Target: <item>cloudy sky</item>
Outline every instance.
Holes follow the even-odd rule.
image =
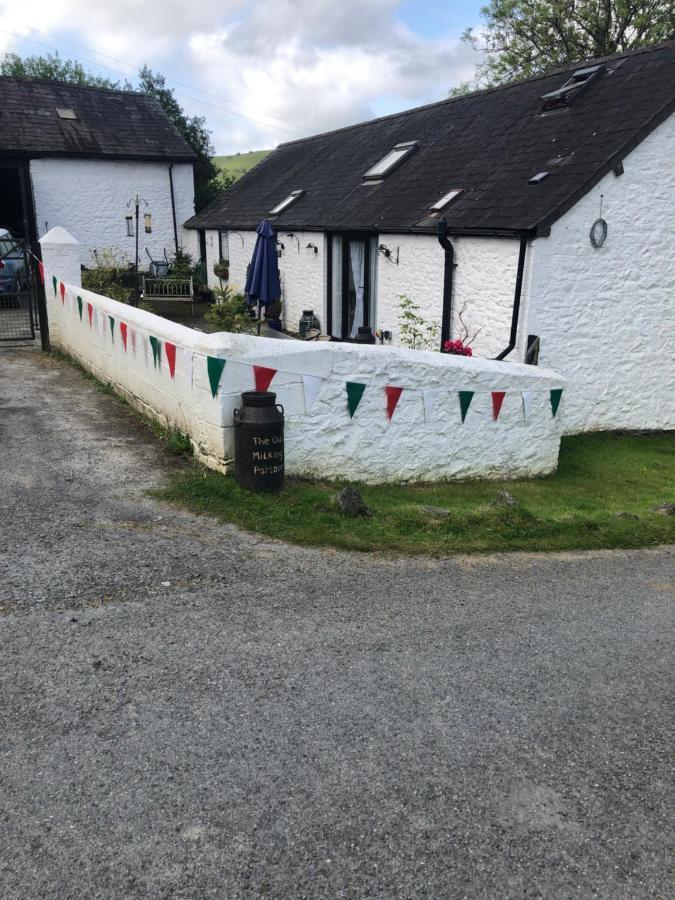
[[[459,41],[464,27],[478,23],[481,0],[237,0],[72,0],[0,0],[0,53],[10,51],[29,56],[58,50],[61,56],[80,60],[87,68],[118,79],[132,76],[142,62],[165,74],[188,113],[205,115],[218,153],[227,153],[270,147],[287,140],[442,98],[453,85],[472,76],[476,54]]]

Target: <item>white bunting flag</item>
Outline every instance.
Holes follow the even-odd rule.
[[[433,409],[436,402],[441,393],[441,389],[427,389],[423,391],[423,397],[425,416],[426,422],[430,421]]]
[[[534,396],[534,391],[528,390],[522,392],[522,396],[523,410],[525,419],[529,418],[531,407]]]
[[[150,348],[148,335],[143,332],[139,332],[139,338],[142,346],[144,362],[147,367],[149,364]]]
[[[320,391],[324,381],[321,377],[310,375],[303,375],[302,377],[303,381],[306,411],[309,413]]]
[[[137,334],[135,329],[128,327],[128,335],[131,347],[132,352],[135,356],[137,347]]]
[[[186,348],[179,347],[179,359],[180,361],[178,365],[179,370],[184,376],[185,381],[188,386],[192,388],[193,366],[193,356],[192,351]]]

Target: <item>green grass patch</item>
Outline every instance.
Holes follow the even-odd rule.
[[[244,174],[273,151],[269,150],[260,150],[246,153],[218,156],[213,157],[214,163],[223,171],[235,176],[237,178]]]
[[[168,486],[154,493],[159,497],[217,517],[249,531],[303,545],[329,546],[344,549],[439,556],[453,553],[521,550],[538,551],[641,547],[672,542],[675,534],[675,518],[655,512],[652,507],[674,500],[675,470],[675,437],[673,433],[636,434],[600,433],[563,438],[558,472],[545,478],[503,482],[455,482],[414,486],[396,485],[358,486],[373,514],[372,518],[347,519],[336,509],[335,496],[342,485],[288,478],[283,493],[274,496],[251,493],[239,487],[233,479],[195,465],[172,477]],[[518,502],[515,508],[496,507],[491,504],[499,490],[508,490]],[[432,517],[421,508],[426,505],[446,508],[450,513],[443,517]]]

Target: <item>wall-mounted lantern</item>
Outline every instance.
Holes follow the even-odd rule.
[[[148,234],[152,233],[152,215],[149,213],[144,213],[144,223],[145,233]]]
[[[277,257],[281,257],[285,249],[285,247],[284,243],[278,240],[277,240],[276,244],[277,248]]]
[[[387,259],[397,265],[399,264],[399,247],[397,246],[395,253],[389,248],[385,244],[380,244],[377,249],[377,253],[383,255]]]
[[[317,245],[311,242],[306,245],[306,251],[308,254],[315,253],[313,254],[318,254],[318,249]]]

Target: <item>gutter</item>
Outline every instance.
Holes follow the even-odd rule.
[[[178,257],[179,249],[177,223],[175,202],[175,198],[173,176],[173,167],[174,163],[172,161],[168,167],[170,186],[170,190],[172,213],[173,228],[174,232],[175,253]]]
[[[441,328],[441,350],[450,336],[452,313],[454,262],[454,248],[447,236],[447,223],[444,219],[438,222],[437,233],[438,240],[444,251],[444,267],[443,298]]]
[[[517,337],[524,268],[528,240],[528,236],[524,234],[520,238],[520,245],[517,272],[512,314],[511,328],[510,332],[509,343],[495,358],[497,360],[503,360],[515,348]]]

